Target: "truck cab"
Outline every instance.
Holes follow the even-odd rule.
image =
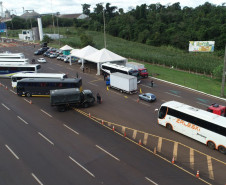
[[[207,111],[218,115],[226,117],[226,106],[223,106],[215,103],[213,104],[207,108]]]
[[[139,68],[138,71],[140,76],[144,78],[147,78],[148,76],[148,72],[146,68]]]

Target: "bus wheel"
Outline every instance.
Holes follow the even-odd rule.
[[[31,94],[30,93],[26,93],[26,97],[31,97]]]
[[[171,124],[167,123],[169,124],[166,124],[166,128],[170,130],[173,130]]]
[[[215,144],[213,142],[209,141],[207,144],[208,147],[213,150],[215,149]]]
[[[222,146],[219,146],[218,149],[222,154],[226,154],[226,148]]]

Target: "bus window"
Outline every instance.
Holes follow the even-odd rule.
[[[160,108],[159,114],[159,118],[162,119],[166,116],[167,111],[167,107],[163,106]]]

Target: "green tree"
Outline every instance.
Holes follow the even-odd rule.
[[[87,35],[84,33],[80,35],[81,45],[81,47],[84,47],[88,45],[94,46],[93,38],[91,36]]]
[[[92,5],[88,4],[84,3],[86,4],[82,4],[83,14],[88,15],[90,14],[90,6]]]

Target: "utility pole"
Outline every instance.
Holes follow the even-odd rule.
[[[224,91],[225,83],[226,69],[226,44],[225,46],[225,50],[224,63],[223,69],[222,82],[221,95],[221,97],[224,97]]]
[[[106,39],[105,26],[105,13],[104,15],[105,10],[103,6],[103,15],[104,29],[104,45],[106,49]]]

